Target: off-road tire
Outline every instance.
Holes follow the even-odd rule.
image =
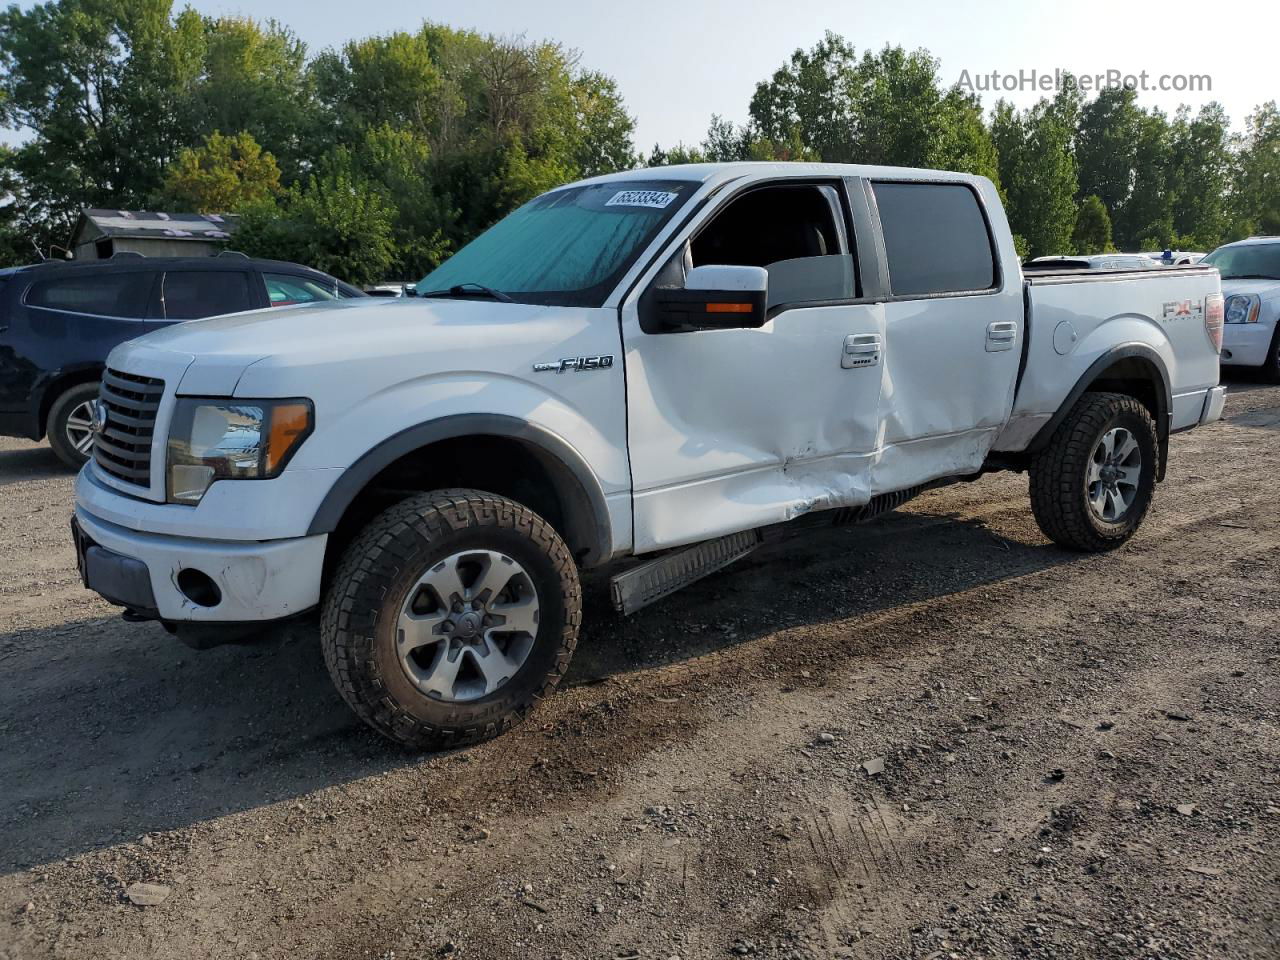
[[[1033,513],[1043,533],[1060,546],[1084,552],[1100,552],[1114,549],[1129,540],[1140,526],[1151,504],[1158,467],[1158,445],[1155,425],[1147,408],[1135,398],[1122,393],[1085,393],[1055,431],[1047,446],[1031,460],[1029,489]],[[1142,453],[1142,469],[1134,503],[1116,523],[1103,522],[1090,508],[1087,495],[1087,471],[1092,454],[1105,433],[1118,425],[1131,431]]]
[[[86,402],[96,399],[99,393],[99,384],[94,382],[73,386],[60,395],[54,402],[48,415],[46,432],[51,447],[56,456],[68,467],[77,470],[87,462],[90,456],[76,450],[67,434],[67,420],[72,411]]]
[[[469,488],[418,494],[380,513],[346,550],[324,598],[321,623],[321,642],[326,665],[339,693],[358,716],[379,733],[413,750],[437,750],[463,746],[495,737],[521,722],[557,685],[567,669],[576,645],[581,619],[581,591],[575,563],[566,544],[548,522],[528,508],[500,496]],[[516,559],[528,573],[538,593],[541,609],[536,639],[528,658],[512,679],[491,694],[469,702],[442,702],[419,691],[406,676],[395,651],[398,615],[408,593],[422,573],[448,555],[469,549],[498,550]]]

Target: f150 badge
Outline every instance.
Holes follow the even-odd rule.
[[[612,368],[614,357],[611,355],[563,358],[557,361],[533,363],[534,372],[552,372],[563,373],[570,370],[581,372],[591,370]]]
[[[1183,301],[1171,301],[1163,303],[1163,319],[1168,320],[1183,317],[1203,318],[1203,301],[1181,300]]]

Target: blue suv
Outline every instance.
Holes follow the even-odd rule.
[[[92,446],[92,408],[107,355],[116,345],[172,323],[259,308],[365,296],[361,291],[328,275],[297,264],[248,258],[240,254],[226,253],[210,258],[147,258],[136,255],[118,255],[108,260],[46,263],[0,270],[0,434],[39,440],[47,435],[55,454],[69,466],[77,468],[87,460]]]

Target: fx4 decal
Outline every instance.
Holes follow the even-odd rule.
[[[583,371],[612,368],[614,357],[609,355],[570,358],[565,358],[552,362],[541,362],[533,364],[533,371],[538,372],[552,372],[563,373],[569,370]]]
[[[1163,303],[1163,318],[1167,320],[1185,317],[1203,318],[1203,300],[1183,300],[1181,301],[1171,301]]]

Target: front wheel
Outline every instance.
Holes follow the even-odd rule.
[[[567,546],[553,528],[534,512],[511,500],[475,490],[452,490],[416,495],[383,512],[347,549],[324,602],[321,637],[326,664],[339,692],[359,717],[384,736],[413,749],[444,749],[495,737],[519,722],[554,689],[570,663],[581,620],[581,594],[576,567]]]
[[[1034,515],[1043,532],[1062,547],[1096,553],[1118,547],[1132,537],[1144,519],[1153,496],[1159,456],[1155,425],[1147,409],[1132,396],[1113,393],[1085,393],[1054,433],[1047,447],[1033,459],[1030,470],[1030,493]]]

